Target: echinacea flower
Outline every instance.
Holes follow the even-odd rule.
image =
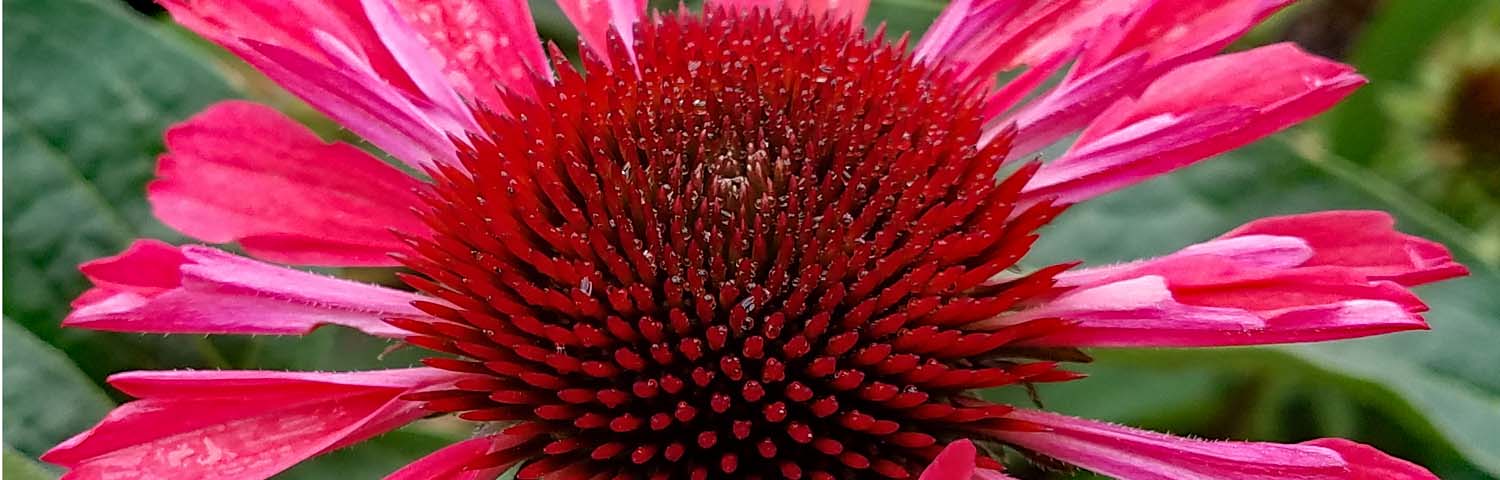
[[[435,351],[421,368],[359,372],[187,371],[120,373],[109,383],[136,399],[42,457],[69,469],[68,478],[256,479],[436,413],[476,422],[477,434],[392,473],[391,479],[478,479],[515,467],[522,479],[887,478],[1008,479],[993,453],[1010,450],[1126,479],[1433,479],[1425,469],[1352,442],[1330,438],[1294,445],[1183,438],[983,400],[974,391],[1078,379],[1061,364],[1087,347],[1200,347],[1332,340],[1427,328],[1411,286],[1465,274],[1443,246],[1397,232],[1389,215],[1339,210],[1264,219],[1163,257],[1110,266],[1020,266],[1041,227],[1066,207],[1252,142],[1325,110],[1364,81],[1348,67],[1281,44],[1220,56],[1223,47],[1287,2],[1256,0],[955,0],[912,49],[859,29],[868,2],[710,1],[701,15],[682,10],[645,16],[641,0],[560,0],[583,38],[582,67],[539,45],[526,3],[519,0],[167,1],[176,20],[239,55],[281,85],[420,174],[410,175],[349,144],[329,144],[270,108],[235,100],[217,105],[171,129],[149,197],[159,219],[199,241],[237,244],[253,259],[205,246],[174,246],[149,240],[81,268],[94,283],[64,323],[74,327],[129,332],[298,335],[331,323]],[[274,265],[401,266],[412,293]],[[1067,152],[1041,163],[1034,152],[1073,137]],[[998,73],[1021,71],[996,87]]]

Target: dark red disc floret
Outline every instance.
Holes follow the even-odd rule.
[[[943,70],[913,61],[903,46],[869,38],[848,22],[786,11],[671,13],[638,24],[631,49],[615,39],[608,62],[586,57],[581,72],[555,54],[556,79],[538,79],[535,98],[509,97],[501,113],[477,110],[481,128],[460,147],[461,165],[438,167],[422,215],[436,234],[410,240],[418,254],[403,257],[411,286],[441,301],[417,305],[437,319],[391,319],[410,332],[409,343],[452,355],[427,359],[430,366],[471,374],[451,386],[411,396],[429,409],[495,425],[496,445],[473,469],[520,464],[519,478],[914,478],[946,443],[1016,426],[1004,417],[1011,407],[981,401],[972,390],[1075,378],[1013,343],[1060,328],[1061,321],[1040,320],[1013,326],[974,326],[1047,292],[1064,264],[1018,275],[1011,269],[1037,238],[1035,231],[1062,209],[1051,204],[1018,205],[1018,194],[1035,165],[1001,177],[1006,137],[976,147],[982,128],[977,99],[984,86],[957,83]]]

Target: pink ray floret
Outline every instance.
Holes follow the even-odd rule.
[[[80,269],[96,286],[75,300],[64,325],[98,330],[163,333],[303,335],[327,323],[354,328],[373,335],[389,337],[400,336],[405,332],[384,322],[385,318],[426,316],[411,304],[423,297],[406,292],[262,263],[204,246],[175,247],[155,240],[139,240],[122,254],[85,263]]]
[[[426,415],[416,404],[399,399],[402,395],[455,380],[455,374],[431,368],[345,373],[238,371],[190,371],[126,372],[109,377],[110,385],[139,399],[115,409],[95,427],[56,446],[41,457],[46,461],[69,468],[67,479],[225,479],[266,478],[312,456],[350,445],[393,429]]]
[[[1073,271],[1058,276],[1063,293],[1031,310],[999,320],[1015,324],[1031,318],[1068,318],[1075,326],[1029,342],[1036,345],[1116,347],[1249,345],[1333,340],[1429,328],[1418,314],[1428,309],[1407,287],[1464,274],[1464,270],[1441,245],[1393,230],[1394,220],[1380,211],[1330,211],[1257,220],[1215,239],[1163,257]]]

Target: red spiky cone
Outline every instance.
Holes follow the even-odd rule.
[[[446,391],[418,394],[428,408],[483,422],[507,422],[505,432],[519,444],[493,454],[478,467],[526,461],[520,479],[559,473],[624,478],[796,478],[913,477],[948,442],[973,432],[1029,427],[1000,417],[1011,409],[971,397],[972,389],[1075,378],[1051,362],[1021,360],[1039,353],[1006,346],[1063,326],[1054,320],[968,331],[958,326],[993,317],[1050,288],[1060,265],[1017,276],[1007,272],[1035,241],[1034,231],[1062,209],[1049,203],[1020,205],[1017,198],[1035,164],[995,181],[1009,144],[1004,138],[976,148],[982,127],[973,85],[956,83],[944,71],[913,62],[901,46],[867,40],[846,22],[780,12],[730,13],[714,9],[702,17],[679,14],[640,24],[633,55],[615,40],[613,65],[637,66],[613,71],[588,58],[581,74],[556,55],[557,82],[537,84],[537,101],[510,98],[509,117],[480,112],[484,130],[461,153],[463,168],[440,168],[423,216],[437,233],[431,240],[412,240],[418,255],[402,260],[417,273],[408,283],[451,305],[420,305],[443,322],[393,321],[413,333],[407,342],[457,356],[428,359],[429,366],[486,375]]]

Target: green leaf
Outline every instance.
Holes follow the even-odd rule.
[[[909,45],[915,46],[917,41],[947,4],[944,0],[872,0],[865,23],[867,27],[872,29],[881,24],[885,24],[888,38],[895,39],[906,33],[910,33]]]
[[[73,299],[89,285],[76,270],[78,263],[116,253],[137,237],[177,238],[152,218],[144,197],[144,183],[152,176],[164,129],[216,100],[232,95],[231,89],[203,58],[119,3],[99,0],[5,0],[4,5],[4,227],[4,314],[70,354],[95,379],[121,367],[165,367],[198,360],[190,339],[165,340],[61,330],[57,325]]]
[[[1393,0],[1384,3],[1380,12],[1365,29],[1350,55],[1349,61],[1359,68],[1360,73],[1371,79],[1371,84],[1357,92],[1326,116],[1330,131],[1331,149],[1340,156],[1359,163],[1367,163],[1387,146],[1392,117],[1380,106],[1380,99],[1414,80],[1417,65],[1447,27],[1484,2],[1469,1]]]
[[[1500,277],[1481,264],[1471,277],[1419,289],[1432,308],[1427,317],[1434,330],[1339,342],[1256,349],[1129,353],[1139,360],[1128,365],[1179,368],[1186,364],[1211,365],[1216,354],[1262,375],[1306,380],[1305,389],[1337,389],[1396,417],[1413,434],[1431,433],[1475,466],[1493,475],[1500,475],[1500,349],[1493,348],[1500,335],[1500,298],[1492,294],[1500,287]],[[1080,258],[1093,263],[1121,261],[1163,254],[1219,234],[1239,224],[1262,216],[1329,209],[1370,208],[1392,211],[1400,221],[1398,228],[1446,242],[1463,257],[1467,233],[1433,210],[1389,189],[1368,172],[1342,165],[1333,167],[1300,157],[1280,140],[1269,140],[1160,179],[1074,207],[1046,232],[1033,260],[1040,263]],[[1444,451],[1416,451],[1433,465],[1445,455]],[[1412,450],[1411,445],[1375,443],[1392,451]],[[1120,403],[1120,396],[1097,401]]]
[[[113,403],[60,352],[34,336],[7,318],[3,322],[3,397],[4,443],[34,457],[73,435],[86,429],[107,413]]]
[[[55,480],[58,476],[7,445],[3,451],[3,457],[0,457],[0,477],[10,480]]]
[[[1500,476],[1500,350],[1494,347],[1500,339],[1500,298],[1493,295],[1500,284],[1500,276],[1481,268],[1472,277],[1424,289],[1419,293],[1434,308],[1428,319],[1434,329],[1429,332],[1386,336],[1356,342],[1287,346],[1283,350],[1316,367],[1384,387],[1424,416],[1460,453],[1491,474]]]

